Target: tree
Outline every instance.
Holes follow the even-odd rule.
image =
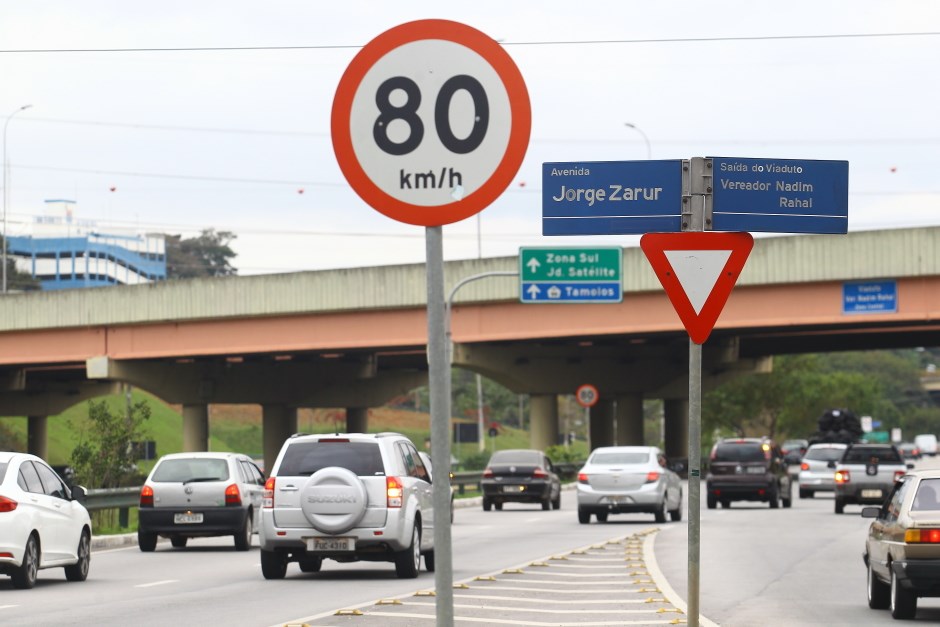
[[[167,279],[174,279],[229,276],[237,274],[237,269],[232,266],[230,262],[236,255],[229,245],[237,236],[229,231],[217,231],[213,229],[206,229],[196,238],[182,239],[180,235],[166,235]]]
[[[140,478],[136,470],[137,455],[131,443],[145,438],[144,424],[150,417],[151,411],[146,401],[129,404],[124,412],[113,412],[105,400],[97,401],[91,400],[88,404],[89,429],[79,429],[79,443],[72,451],[71,464],[75,472],[76,482],[91,488],[112,488],[124,485],[138,485]]]
[[[33,291],[41,289],[41,283],[30,274],[19,271],[16,267],[15,260],[9,253],[6,258],[7,274],[7,289],[10,291]],[[0,235],[0,248],[3,244],[3,237]]]

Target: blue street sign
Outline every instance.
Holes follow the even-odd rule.
[[[620,283],[604,282],[544,282],[540,283],[522,283],[520,291],[520,301],[524,303],[538,302],[543,303],[618,303],[622,301],[622,291]]]
[[[682,186],[682,160],[649,160],[642,161],[543,163],[542,194],[543,235],[586,235],[641,234],[649,232],[677,232],[681,230]]]
[[[878,282],[856,282],[843,284],[843,314],[890,313],[898,313],[897,281],[880,281]]]
[[[713,231],[779,232],[784,233],[847,233],[848,189],[848,161],[836,161],[742,158],[712,157],[713,171]]]

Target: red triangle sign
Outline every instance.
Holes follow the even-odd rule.
[[[740,274],[753,246],[753,238],[749,232],[681,232],[677,233],[647,233],[640,238],[642,248],[693,342],[702,345],[709,336]]]

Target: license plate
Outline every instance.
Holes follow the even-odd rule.
[[[621,504],[627,502],[627,497],[623,496],[609,496],[607,498],[609,503],[616,504]]]
[[[307,549],[313,551],[326,551],[333,552],[354,551],[355,547],[355,538],[351,537],[336,537],[334,538],[310,538],[307,542]]]
[[[765,470],[763,467],[747,467],[745,471],[749,474],[764,474]]]
[[[868,490],[861,490],[861,498],[882,498],[882,490],[878,489],[870,489]]]
[[[502,493],[517,493],[525,491],[525,486],[516,485],[509,485],[505,486],[502,486]]]
[[[174,514],[174,524],[202,524],[204,519],[202,513],[192,513],[188,512],[186,513],[178,513]]]

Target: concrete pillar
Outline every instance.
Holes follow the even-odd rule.
[[[184,404],[182,413],[183,419],[183,445],[182,447],[184,452],[195,452],[208,451],[208,425],[208,404]]]
[[[644,423],[643,400],[641,394],[618,396],[616,400],[615,433],[615,441],[617,445],[623,445],[640,446],[644,445]]]
[[[348,433],[368,433],[368,407],[348,407],[346,410],[346,429]]]
[[[27,416],[27,452],[48,461],[47,416]]]
[[[667,458],[674,459],[687,458],[689,453],[688,448],[689,437],[688,432],[688,399],[664,399],[664,406],[665,436],[664,451]]]
[[[262,404],[263,430],[263,446],[265,473],[269,474],[285,440],[297,432],[297,408],[290,408],[283,404]]]
[[[530,439],[532,448],[544,450],[558,442],[559,433],[557,396],[553,394],[531,395],[530,402]]]
[[[597,448],[603,446],[610,446],[614,444],[614,416],[615,412],[613,399],[605,398],[600,398],[594,406],[590,407],[589,414],[589,447],[592,451]]]

